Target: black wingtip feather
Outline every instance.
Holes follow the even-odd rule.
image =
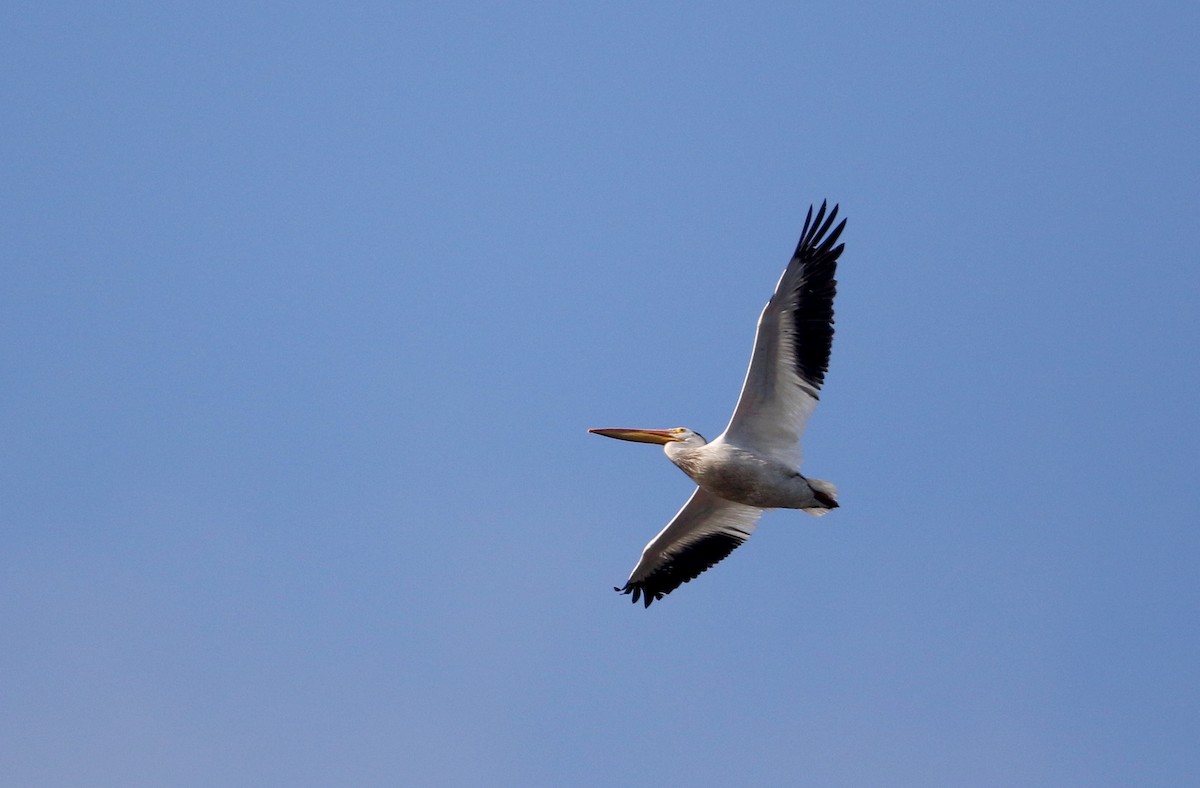
[[[838,206],[835,205],[825,222],[814,234],[814,238],[820,238],[826,235],[836,219],[838,210]]]
[[[802,245],[805,237],[806,239],[812,220],[814,207],[810,204],[804,225],[801,235],[801,243]],[[822,204],[822,211],[824,207],[824,203]]]

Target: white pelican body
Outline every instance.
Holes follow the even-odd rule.
[[[697,489],[673,519],[647,546],[621,592],[632,595],[633,603],[643,597],[646,606],[699,575],[749,538],[763,510],[775,508],[800,509],[819,516],[838,506],[834,484],[800,475],[800,436],[817,403],[831,348],[836,264],[844,245],[835,246],[846,221],[833,228],[838,209],[836,205],[826,219],[824,202],[814,221],[811,206],[797,249],[760,317],[751,362],[735,411],[725,431],[710,443],[689,428],[655,429],[594,429],[589,432],[619,439],[662,444],[667,457],[697,483]]]
[[[669,442],[664,445],[666,455],[702,488],[723,499],[764,509],[777,508],[803,509],[819,515],[838,505],[828,497],[823,499],[814,484],[824,487],[827,483],[806,479],[789,464],[761,454],[753,450],[730,444],[722,436],[712,443],[690,446],[686,443]]]

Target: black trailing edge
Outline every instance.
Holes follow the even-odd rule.
[[[656,600],[660,600],[682,584],[690,581],[726,557],[735,549],[746,541],[747,536],[739,537],[723,531],[709,534],[686,546],[656,569],[645,580],[628,582],[623,588],[613,587],[616,592],[632,595],[632,602],[636,604],[640,597],[647,608]]]

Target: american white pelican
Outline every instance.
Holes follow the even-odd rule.
[[[764,509],[791,508],[819,516],[838,506],[836,487],[830,482],[806,478],[797,471],[801,460],[800,436],[815,407],[828,365],[831,347],[836,264],[845,244],[836,245],[846,220],[834,227],[838,205],[827,215],[824,201],[814,220],[811,205],[798,246],[759,319],[751,361],[734,413],[724,432],[711,442],[689,428],[655,429],[592,429],[588,432],[623,440],[662,444],[667,457],[697,483],[697,489],[666,527],[649,542],[623,588],[613,589],[649,605],[722,560],[750,537]]]

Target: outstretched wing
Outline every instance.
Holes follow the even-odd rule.
[[[836,263],[845,245],[836,245],[846,221],[832,227],[838,211],[836,204],[826,219],[826,205],[824,201],[814,220],[811,206],[796,251],[759,319],[752,358],[736,408],[722,438],[727,442],[765,454],[798,468],[801,459],[800,436],[817,403],[829,359],[833,332],[833,303],[836,292]]]
[[[686,582],[691,580],[727,556],[751,535],[762,512],[759,508],[727,501],[698,488],[670,522],[647,546],[624,587],[613,589],[631,595],[635,604],[641,596],[646,607]]]

